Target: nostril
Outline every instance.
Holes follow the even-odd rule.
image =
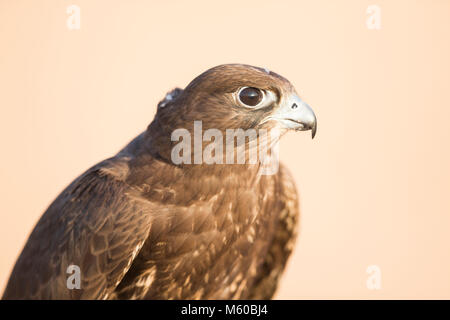
[[[295,102],[291,107],[293,109],[299,108],[298,107],[298,106]]]

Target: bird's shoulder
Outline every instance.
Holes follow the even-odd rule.
[[[4,298],[21,299],[72,299],[81,298],[92,299],[107,298],[124,275],[143,244],[149,232],[152,206],[145,198],[141,197],[139,191],[129,185],[126,181],[130,171],[131,156],[122,154],[101,162],[88,170],[70,184],[47,209],[34,228],[15,266],[4,294]],[[74,265],[80,269],[81,289],[68,289],[66,281],[68,277],[68,268]]]

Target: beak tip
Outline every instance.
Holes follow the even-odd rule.
[[[311,131],[312,137],[313,140],[316,134],[317,128],[317,127],[315,124]]]

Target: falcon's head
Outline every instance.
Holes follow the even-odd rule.
[[[278,128],[282,134],[290,130],[302,131],[311,130],[313,139],[316,133],[317,127],[316,116],[310,107],[300,97],[289,81],[281,76],[266,69],[242,64],[227,64],[211,68],[197,77],[183,90],[177,88],[167,94],[164,100],[159,103],[157,114],[149,129],[154,141],[160,146],[165,142],[170,141],[170,133],[179,128],[184,128],[192,132],[194,121],[202,121],[204,131],[213,128],[224,132],[228,129],[267,129]]]

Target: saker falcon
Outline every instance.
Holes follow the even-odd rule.
[[[184,90],[177,88],[170,92],[158,105],[156,116],[147,129],[116,155],[92,167],[71,183],[53,202],[37,223],[15,265],[2,299],[270,299],[274,293],[294,244],[299,216],[299,205],[295,184],[288,170],[281,164],[276,174],[260,174],[262,163],[223,163],[186,162],[175,164],[173,160],[173,148],[178,142],[173,140],[172,133],[181,127],[193,134],[194,122],[201,122],[203,131],[214,128],[225,134],[227,129],[278,129],[282,134],[289,130],[311,130],[313,138],[316,131],[316,117],[308,105],[302,101],[289,81],[277,74],[266,69],[240,64],[214,66],[196,78]],[[79,269],[79,287],[68,287],[69,271],[74,265]],[[257,144],[269,144],[269,139],[261,139],[258,134]],[[250,151],[251,136],[242,143]],[[193,157],[198,156],[195,145],[190,151]]]

